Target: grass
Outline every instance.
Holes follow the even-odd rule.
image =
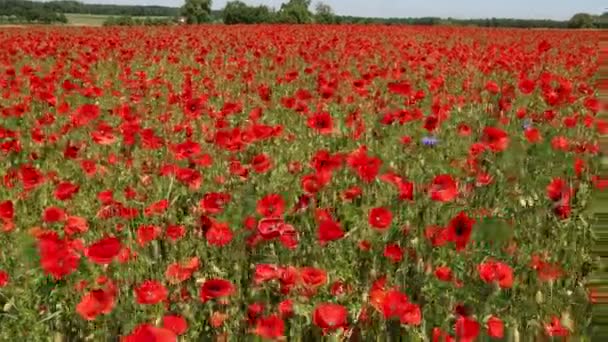
[[[68,20],[68,25],[83,26],[102,26],[103,22],[110,16],[104,15],[80,14],[72,13],[68,13],[70,14],[65,14]]]
[[[74,26],[102,26],[107,19],[113,16],[105,15],[86,14],[74,13],[66,13],[65,15],[68,20],[68,24]],[[152,19],[165,18],[165,17],[152,16],[150,17],[135,17],[139,19],[152,18]]]

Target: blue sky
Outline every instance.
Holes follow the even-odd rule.
[[[608,10],[608,1],[604,0],[323,0],[331,6],[337,14],[373,17],[413,17],[430,16],[464,18],[481,18],[494,17],[568,19],[577,12],[601,13]],[[98,3],[158,5],[177,7],[181,6],[185,0],[83,0],[88,3]],[[250,4],[264,4],[277,8],[285,1],[279,0],[242,0]],[[213,9],[222,9],[227,0],[213,0]],[[317,0],[313,0],[314,5]]]

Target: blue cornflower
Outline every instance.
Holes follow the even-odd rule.
[[[438,139],[436,137],[430,136],[428,137],[423,137],[422,139],[422,143],[427,146],[434,146],[438,143]]]

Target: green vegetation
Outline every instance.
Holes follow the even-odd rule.
[[[40,3],[28,1],[14,0],[0,0],[0,23],[18,24],[23,23],[40,23],[44,24],[57,23],[67,23],[67,17],[60,11],[56,11],[46,3]]]
[[[254,24],[271,22],[273,15],[268,7],[263,5],[257,6],[249,6],[240,1],[229,1],[226,5],[222,12],[222,19],[225,24]]]
[[[313,18],[312,14],[309,9],[311,2],[310,0],[290,0],[286,3],[282,3],[280,10],[277,12],[276,18],[276,22],[280,23],[297,24],[304,24],[313,22]]]
[[[576,13],[570,20],[562,21],[539,19],[513,19],[507,18],[461,19],[432,17],[410,18],[379,18],[344,16],[336,15],[330,6],[322,2],[318,2],[313,5],[311,0],[286,0],[278,10],[263,5],[251,6],[239,0],[229,1],[222,10],[211,10],[212,0],[187,0],[182,8],[157,6],[86,4],[76,1],[54,1],[42,2],[23,0],[0,0],[0,23],[18,24],[25,23],[66,23],[80,25],[160,25],[176,23],[181,15],[187,23],[193,24],[212,22],[222,22],[226,24],[250,24],[273,23],[304,24],[309,23],[332,24],[372,24],[395,25],[441,25],[491,27],[536,28],[608,28],[608,14],[594,15],[586,13]],[[161,20],[151,19],[161,17],[166,19]]]
[[[69,13],[65,15],[67,19],[67,23],[71,25],[84,26],[102,26],[109,17],[106,15],[78,14],[80,13]]]
[[[250,6],[240,1],[229,1],[222,12],[222,18],[225,24],[287,23],[292,24],[318,23],[327,24],[373,24],[396,25],[422,25],[426,26],[439,25],[490,27],[535,28],[608,28],[608,18],[605,12],[599,17],[584,13],[575,14],[570,21],[563,21],[540,19],[522,19],[500,18],[472,19],[462,19],[431,17],[411,18],[377,18],[346,16],[335,15],[331,6],[321,2],[316,3],[314,14],[310,11],[311,0],[289,0],[281,5],[279,10],[275,11],[265,6]]]
[[[577,13],[572,17],[568,23],[569,28],[593,28],[594,26],[594,17],[587,13]]]
[[[181,10],[181,15],[186,18],[186,22],[190,24],[196,24],[205,23],[211,21],[211,8],[212,0],[187,0]]]
[[[339,21],[334,13],[332,7],[322,2],[318,2],[315,7],[315,18],[316,22],[326,24],[334,24],[339,23]]]
[[[41,3],[35,2],[35,3],[47,9],[60,13],[67,13],[90,14],[112,16],[128,16],[151,17],[160,17],[175,16],[179,15],[179,9],[171,7],[155,6],[123,5],[101,4],[91,4],[74,1],[50,1],[48,2]],[[20,2],[28,2],[30,1],[16,0],[0,0],[0,5],[5,1]]]
[[[163,17],[139,17],[121,16],[117,17],[111,16],[105,19],[102,24],[104,26],[159,26],[175,24],[176,22],[175,18]]]

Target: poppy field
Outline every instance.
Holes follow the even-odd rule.
[[[584,285],[592,268],[591,192],[606,185],[598,176],[598,136],[607,132],[607,121],[599,119],[599,32],[396,26],[263,26],[141,28],[27,27],[0,30],[0,338],[33,341],[317,341],[513,341],[581,339],[588,335],[592,297]]]

